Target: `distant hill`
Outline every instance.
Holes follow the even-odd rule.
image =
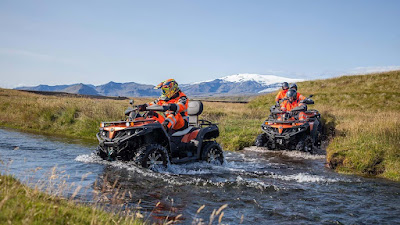
[[[294,79],[271,75],[245,74],[239,74],[222,77],[218,79],[187,84],[180,84],[180,88],[189,96],[221,96],[244,95],[256,95],[262,93],[271,92],[276,90],[280,87],[282,82],[295,82],[302,81],[302,79]],[[31,87],[19,87],[15,89],[22,90],[47,91],[64,92],[85,95],[121,96],[136,97],[155,97],[160,95],[160,90],[155,90],[153,85],[141,84],[133,82],[123,83],[110,82],[105,84],[97,86],[86,84],[60,85],[52,86],[42,85]]]

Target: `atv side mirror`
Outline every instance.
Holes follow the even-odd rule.
[[[134,102],[134,100],[132,98],[129,102],[129,104],[133,106]]]
[[[310,98],[314,96],[314,94],[313,96],[312,94],[307,97],[308,98]]]

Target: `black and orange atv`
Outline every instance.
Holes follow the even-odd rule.
[[[168,107],[156,105],[148,106],[144,112],[139,112],[138,107],[129,108],[124,112],[127,117],[125,121],[106,122],[102,122],[99,133],[96,135],[99,141],[99,145],[97,148],[97,154],[103,159],[111,161],[115,160],[128,161],[132,161],[145,168],[153,169],[158,166],[165,167],[170,163],[181,163],[193,161],[206,161],[210,163],[222,164],[224,160],[223,150],[215,140],[219,135],[219,129],[217,125],[205,120],[199,120],[198,117],[203,111],[203,105],[201,101],[189,101],[188,107],[189,123],[189,128],[172,133],[167,131],[156,119],[154,116],[157,112],[161,113],[167,111]],[[133,100],[129,103],[133,106]]]
[[[317,149],[319,149],[321,145],[322,129],[322,125],[320,121],[320,113],[316,110],[307,110],[307,105],[296,107],[289,112],[282,112],[279,107],[273,106],[270,108],[271,113],[267,120],[265,120],[261,126],[263,133],[257,136],[255,143],[256,147],[266,147],[271,150],[294,150],[315,153]],[[310,99],[312,95],[301,102],[308,104],[314,104],[314,100]],[[305,120],[299,120],[299,112],[304,112],[307,117]]]

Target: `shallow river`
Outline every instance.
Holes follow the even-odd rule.
[[[106,162],[92,154],[96,144],[85,143],[68,139],[23,133],[7,129],[0,129],[0,173],[12,174],[31,186],[38,186],[47,191],[67,197],[74,196],[78,201],[100,204],[105,207],[116,210],[120,209],[140,212],[146,220],[153,222],[164,222],[177,217],[181,224],[189,224],[202,221],[208,224],[213,211],[227,204],[215,218],[213,224],[217,224],[222,213],[222,223],[227,224],[391,224],[400,224],[400,184],[380,179],[372,179],[338,174],[324,167],[325,155],[313,155],[297,152],[275,152],[253,147],[239,152],[225,152],[226,161],[223,166],[212,165],[205,163],[193,163],[182,165],[172,165],[164,171],[154,172],[139,168],[132,164],[120,162]]]

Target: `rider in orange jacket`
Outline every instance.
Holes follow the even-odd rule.
[[[276,104],[278,105],[280,100],[284,98],[285,98],[286,94],[289,89],[289,84],[287,82],[283,82],[282,85],[282,89],[277,95],[275,99]]]
[[[155,89],[162,89],[162,94],[159,98],[152,102],[139,106],[140,111],[146,110],[146,107],[155,104],[159,105],[168,106],[168,111],[165,112],[165,118],[162,114],[156,113],[153,114],[162,125],[167,128],[175,131],[180,130],[186,129],[188,126],[188,115],[187,111],[188,105],[188,99],[184,93],[179,89],[177,82],[173,79],[169,79],[162,82],[155,87]]]
[[[298,92],[297,92],[298,88],[296,83],[292,83],[290,86],[290,89],[295,89],[297,93],[297,100],[298,99],[301,101],[306,99],[306,97],[302,95]]]
[[[295,89],[291,89],[287,92],[286,97],[287,99],[282,102],[280,106],[281,111],[285,112],[289,112],[296,107],[301,106],[305,106],[305,104],[300,102],[301,100],[297,98],[297,92]],[[304,120],[306,119],[306,115],[304,112],[300,112],[299,114],[299,118],[300,120]]]

